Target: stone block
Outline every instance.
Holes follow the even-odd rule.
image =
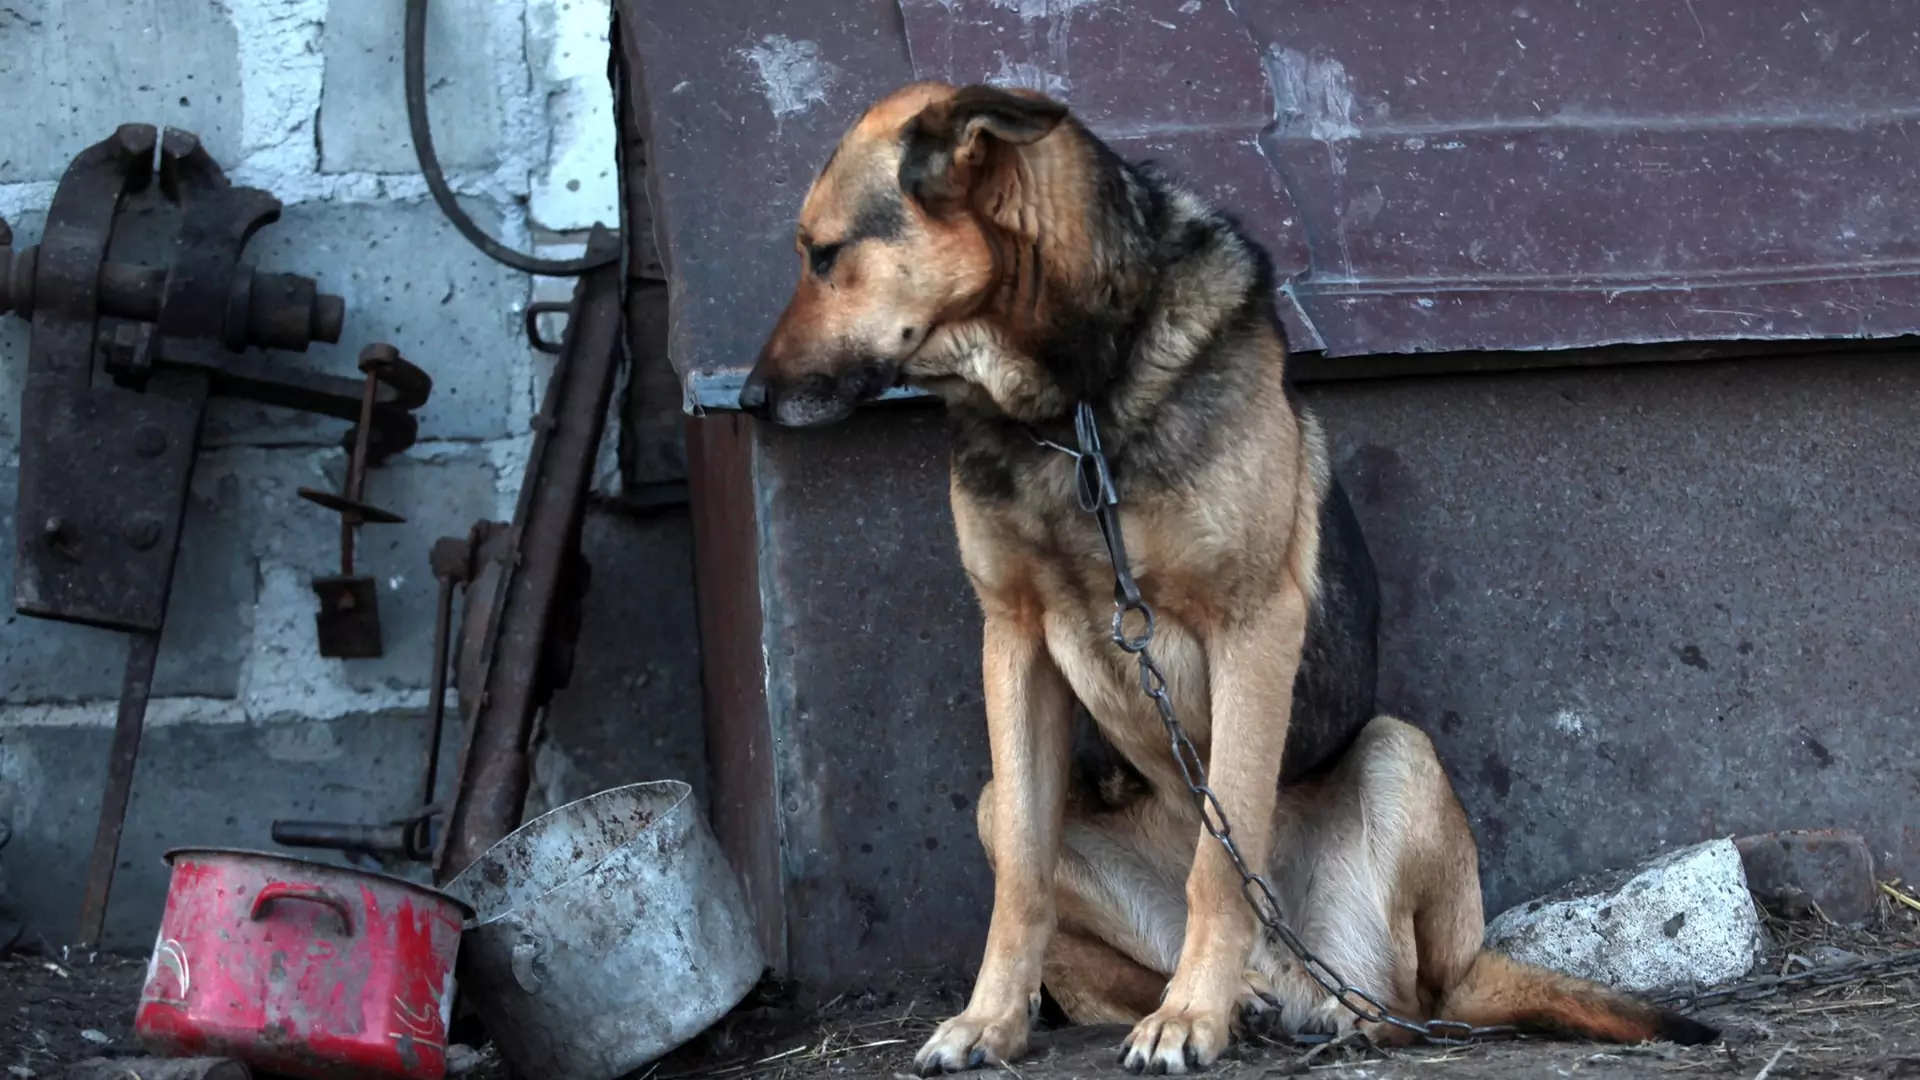
[[[1673,851],[1628,871],[1598,875],[1573,883],[1553,895],[1509,910],[1492,921],[1487,930],[1487,946],[1520,960],[1638,993],[1677,986],[1718,984],[1745,976],[1755,963],[1763,943],[1756,910],[1746,884],[1739,853],[1730,840],[1717,840]]]
[[[164,901],[169,872],[161,856],[173,847],[206,845],[276,851],[269,829],[274,818],[378,823],[402,815],[417,801],[427,738],[425,723],[388,714],[259,724],[190,721],[150,724],[143,740],[108,915],[105,945],[112,950],[150,949]],[[13,726],[0,722],[0,819],[12,827],[13,837],[0,854],[10,908],[27,923],[28,936],[56,946],[73,941],[111,737],[110,724]],[[336,862],[327,852],[286,852]]]
[[[536,172],[530,198],[531,215],[540,226],[559,231],[586,229],[596,222],[617,229],[619,193],[612,86],[608,77],[610,3],[606,0],[535,0],[529,6],[529,56],[537,79],[544,79],[550,88],[545,97],[545,118],[551,137],[545,168]]]
[[[224,5],[195,0],[152,0],[139,4],[74,4],[48,0],[23,0],[0,10],[0,78],[6,79],[6,121],[0,124],[0,183],[57,180],[77,152],[111,135],[120,124],[136,121],[177,126],[198,134],[219,162],[237,161],[242,142],[243,97],[236,28]]]
[[[1775,832],[1738,838],[1735,843],[1743,862],[1750,890],[1761,902],[1791,918],[1806,917],[1815,910],[1841,925],[1867,921],[1877,910],[1880,895],[1873,856],[1864,839],[1857,833],[1832,828]]]
[[[195,471],[154,683],[155,697],[236,697],[253,614],[254,564],[249,554],[238,485]],[[125,634],[25,616],[12,611],[17,472],[10,467],[0,470],[0,605],[0,705],[69,703],[113,699],[119,696],[126,652]]]
[[[303,203],[287,208],[280,222],[262,231],[249,247],[257,266],[270,271],[300,273],[317,279],[322,290],[345,297],[348,317],[338,345],[315,344],[305,353],[273,353],[275,362],[356,378],[359,350],[372,341],[389,341],[434,378],[433,397],[420,413],[423,440],[483,440],[508,435],[516,395],[524,396],[529,360],[519,321],[529,292],[525,277],[488,259],[458,234],[430,201],[374,204]],[[244,402],[218,399],[210,410],[205,445],[314,443],[335,444],[347,426],[342,422]],[[482,227],[498,236],[502,218],[491,206],[469,203],[467,209]]]
[[[329,172],[419,173],[406,111],[402,65],[404,5],[386,0],[332,0],[323,33],[325,68],[320,117],[321,170]],[[503,126],[498,68],[519,65],[520,57],[501,57],[496,49],[496,20],[505,16],[517,22],[519,4],[477,0],[441,0],[429,6],[426,47],[428,107],[436,153],[444,169],[489,169],[499,159]]]

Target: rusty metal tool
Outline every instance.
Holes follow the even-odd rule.
[[[434,868],[434,878],[444,884],[519,824],[530,780],[529,751],[538,716],[554,690],[566,684],[590,571],[578,547],[581,523],[617,369],[624,356],[623,328],[624,270],[618,261],[608,261],[580,277],[570,304],[564,337],[534,429],[535,435],[512,523],[492,537],[469,590],[461,663],[461,698],[468,722],[468,741],[461,758],[461,775]],[[585,260],[594,260],[618,249],[617,235],[597,226],[589,238]]]
[[[377,584],[371,576],[355,573],[355,547],[358,528],[365,524],[394,524],[406,521],[401,515],[365,503],[363,497],[380,386],[393,386],[402,396],[402,401],[424,404],[431,392],[431,380],[423,371],[406,361],[391,344],[375,343],[362,350],[358,364],[365,377],[360,416],[349,436],[350,456],[343,492],[335,493],[303,487],[297,490],[303,498],[341,514],[341,573],[313,578],[311,585],[319,600],[316,625],[320,655],[331,658],[363,659],[383,656]]]
[[[407,819],[378,825],[299,821],[275,821],[273,839],[282,845],[359,852],[379,857],[432,862],[435,879],[444,883],[519,824],[529,784],[529,747],[540,711],[569,678],[592,570],[579,548],[579,534],[593,467],[623,350],[624,279],[617,235],[596,227],[581,263],[594,265],[580,280],[569,304],[534,304],[527,313],[527,332],[532,348],[556,355],[512,523],[477,521],[465,538],[442,538],[429,558],[440,587],[429,703],[430,738],[419,810]],[[451,805],[438,798],[438,766],[444,721],[445,685],[451,668],[467,731]],[[540,336],[538,316],[566,313],[566,334],[557,344]],[[455,585],[465,592],[459,632],[452,632]]]
[[[378,825],[316,821],[277,820],[272,823],[272,839],[282,846],[333,850],[420,862],[431,861],[439,834],[436,827],[443,808],[436,801],[439,767],[445,724],[445,703],[453,655],[453,616],[456,590],[470,586],[477,552],[492,534],[505,526],[480,521],[465,538],[446,537],[436,541],[428,559],[438,585],[432,667],[428,705],[429,737],[417,810],[406,818]]]
[[[305,350],[312,341],[338,341],[346,306],[304,276],[255,272],[240,262],[248,240],[280,216],[281,203],[264,190],[233,186],[192,133],[131,123],[76,155],[55,190],[40,245],[15,251],[11,230],[0,221],[0,312],[31,321],[27,370],[22,390],[14,606],[21,614],[124,631],[132,635],[100,819],[88,874],[79,943],[97,945],[103,926],[173,575],[205,405],[212,395],[233,396],[362,422],[349,439],[367,443],[366,461],[413,443],[425,387],[383,382],[367,410],[362,381],[278,368],[254,349]],[[136,199],[178,222],[166,264],[151,266],[107,257],[124,209]]]

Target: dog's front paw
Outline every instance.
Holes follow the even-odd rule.
[[[921,1076],[931,1076],[994,1065],[1005,1065],[1019,1058],[1027,1049],[1030,1021],[1026,1014],[1018,1013],[999,1016],[983,1015],[970,1009],[942,1024],[915,1057],[916,1068]]]
[[[1160,1008],[1140,1022],[1129,1035],[1122,1049],[1121,1063],[1131,1073],[1179,1074],[1212,1064],[1228,1046],[1232,1032],[1233,1006],[1205,1007],[1190,999],[1183,1000],[1170,995]]]

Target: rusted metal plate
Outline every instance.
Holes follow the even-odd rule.
[[[1226,3],[1171,0],[899,0],[917,76],[955,82],[987,81],[1031,87],[1072,103],[1083,121],[1102,135],[1207,131],[1257,132],[1271,120],[1271,95],[1245,26]]]
[[[1302,393],[1321,418],[1382,578],[1381,706],[1430,732],[1476,830],[1489,911],[1520,903],[1577,875],[1637,861],[1654,850],[1730,834],[1830,824],[1860,831],[1887,876],[1920,874],[1920,752],[1913,719],[1920,669],[1886,660],[1920,634],[1920,535],[1904,525],[1920,513],[1920,368],[1911,357],[1827,358],[1643,364],[1613,369],[1319,383]],[[702,624],[702,640],[739,658],[708,657],[708,685],[744,695],[770,691],[771,706],[709,733],[715,750],[778,772],[740,812],[778,817],[785,845],[791,974],[827,997],[920,965],[965,971],[978,962],[993,892],[970,804],[989,763],[980,693],[979,612],[960,568],[944,499],[947,436],[936,408],[901,405],[822,431],[760,430],[754,473],[732,472],[734,505],[758,498],[758,525],[728,533],[766,600],[764,620]],[[701,425],[750,423],[711,415]]]
[[[1258,3],[1237,4],[1264,53],[1279,109],[1265,146],[1303,210],[1315,270],[1298,292],[1333,355],[1460,349],[1557,349],[1646,341],[1895,335],[1920,327],[1920,243],[1902,226],[1920,206],[1909,126],[1920,117],[1920,81],[1910,60],[1920,45],[1920,23],[1900,0],[1851,0],[1820,5],[1714,0],[1648,7],[1547,0],[1514,5]]]
[[[206,391],[205,380],[190,375],[160,377],[146,394],[107,385],[80,390],[52,377],[31,377],[22,395],[22,411],[36,423],[36,437],[21,440],[17,570],[13,604],[21,613],[103,627],[158,634],[164,621]]]
[[[1124,151],[1156,149],[1173,171],[1239,213],[1275,252],[1291,343],[1333,358],[1371,353],[1575,349],[1630,342],[1884,336],[1920,331],[1920,241],[1904,226],[1920,208],[1912,135],[1920,119],[1920,24],[1901,0],[1841,0],[1825,4],[1707,0],[1650,8],[1558,0],[1496,5],[1187,0],[800,0],[774,6],[727,0],[689,10],[663,0],[625,0],[628,44],[644,73],[659,231],[674,293],[672,356],[694,406],[731,407],[742,375],[792,283],[788,231],[807,182],[841,132],[867,102],[909,78],[983,79],[1039,87],[1060,95]]]
[[[774,730],[769,714],[761,576],[762,504],[757,489],[754,421],[738,413],[689,420],[687,440],[695,577],[704,686],[706,737],[712,784],[709,815],[717,838],[741,882],[765,954],[778,971],[788,971],[786,890]]]
[[[794,431],[753,420],[756,491],[761,492],[758,543],[761,637],[749,638],[766,656],[764,723],[770,728],[786,882],[789,969],[795,978],[826,995],[905,969],[964,971],[980,961],[980,929],[991,906],[992,882],[975,830],[976,796],[987,778],[979,606],[961,568],[948,507],[946,424],[939,410],[903,403],[835,431]]]

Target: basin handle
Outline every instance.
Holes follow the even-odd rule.
[[[250,912],[250,918],[256,922],[262,919],[268,906],[278,900],[299,900],[317,904],[328,908],[338,915],[346,937],[354,934],[350,908],[346,901],[336,893],[321,886],[282,882],[270,882],[263,887],[254,899]]]
[[[537,993],[544,981],[542,969],[544,965],[546,951],[541,940],[529,932],[523,931],[510,951],[510,968],[515,980],[523,990],[530,994]]]

